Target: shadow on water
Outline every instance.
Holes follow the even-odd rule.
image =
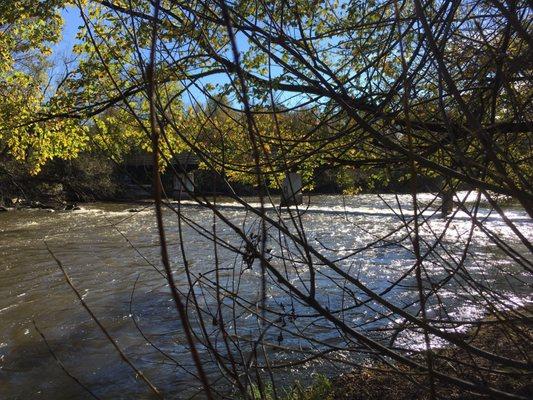
[[[3,349],[0,373],[1,399],[51,399],[64,400],[93,398],[86,391],[64,372],[50,353],[49,347],[69,372],[99,397],[118,399],[154,399],[153,394],[123,361],[92,320],[73,304],[67,320],[58,320],[42,315],[36,317],[36,323],[48,342],[48,347],[30,321],[25,321],[23,333],[12,336],[9,346]],[[194,391],[194,384],[189,375],[146,342],[131,320],[135,318],[144,335],[172,358],[181,360],[182,364],[188,368],[193,366],[182,355],[188,355],[175,310],[169,296],[159,291],[137,290],[132,308],[133,314],[129,315],[129,293],[107,295],[107,301],[91,308],[132,362],[161,390],[168,395]]]

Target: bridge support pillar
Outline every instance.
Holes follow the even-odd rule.
[[[445,189],[442,195],[441,215],[442,215],[443,219],[453,212],[453,208],[454,202],[453,200],[454,194],[453,190],[449,189]]]
[[[189,192],[194,192],[194,172],[190,172],[186,173],[185,172],[182,172],[174,174],[173,179],[173,197],[177,199],[185,199],[190,198]]]
[[[298,173],[294,172],[290,172],[286,174],[286,175],[284,180],[282,184],[282,191],[281,206],[299,205],[303,203],[302,186],[302,181],[301,177]]]

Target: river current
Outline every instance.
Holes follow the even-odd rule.
[[[91,398],[58,365],[54,357],[58,358],[69,372],[104,399],[151,398],[150,393],[122,361],[76,298],[46,247],[59,259],[84,299],[124,352],[169,398],[188,398],[196,393],[198,386],[184,369],[167,359],[145,340],[138,328],[162,350],[167,352],[185,368],[192,368],[192,363],[166,282],[156,269],[161,267],[155,214],[152,205],[96,203],[82,205],[82,210],[65,212],[48,212],[42,209],[0,213],[0,399],[75,399]],[[354,255],[353,251],[398,228],[402,217],[410,217],[409,196],[360,195],[356,196],[313,196],[301,218],[309,242],[328,258],[335,260],[376,292],[384,289],[415,262],[412,253],[403,247],[382,242]],[[481,232],[476,230],[473,237],[468,264],[470,274],[477,274],[516,306],[531,302],[531,277],[509,259]],[[258,267],[244,268],[240,257],[220,246],[217,260],[223,269],[221,279],[229,290],[236,290],[252,304],[257,301],[260,276]],[[196,275],[213,271],[215,260],[212,242],[184,222],[183,238],[191,271]],[[474,320],[484,315],[466,289],[451,284],[441,292],[453,318]],[[179,286],[185,288],[182,253],[179,246],[178,221],[174,213],[166,209],[165,218],[171,261]],[[499,215],[483,203],[478,215],[496,236],[524,255],[525,249]],[[342,304],[335,278],[325,268],[319,273],[317,291],[322,302],[334,309]],[[453,253],[470,231],[471,221],[466,213],[460,211],[449,225],[444,239]],[[219,200],[220,210],[233,222],[249,231],[256,229],[257,220],[238,205],[227,200]],[[191,221],[207,231],[212,231],[213,213],[186,201],[180,211]],[[533,239],[531,220],[519,207],[505,207],[505,214],[529,240]],[[421,229],[429,239],[440,233],[446,224],[433,204],[423,213],[429,222]],[[307,334],[334,345],[339,341],[338,333],[320,322],[306,327]],[[284,310],[291,302],[287,294],[273,285],[268,292],[267,304],[271,309]],[[415,292],[411,286],[403,285],[386,294],[391,301],[408,304]],[[231,229],[218,220],[217,235],[237,247],[242,244]],[[361,329],[374,328],[369,309],[345,316],[355,324],[369,320]],[[242,331],[255,329],[258,321],[241,311],[241,318],[236,320]],[[398,344],[415,348],[421,345],[420,337],[405,336],[398,339]],[[206,369],[213,382],[220,377],[220,370],[206,359]],[[210,294],[199,289],[197,295],[208,309],[215,301]],[[283,345],[296,348],[303,345],[300,338],[285,335]],[[304,365],[289,370],[296,376],[317,366]],[[273,351],[272,362],[287,360],[291,355]],[[279,337],[279,331],[273,328],[264,338],[274,343]],[[428,269],[436,276],[442,273],[436,261],[433,267],[429,261]],[[34,323],[45,336],[50,350],[35,328]],[[431,202],[431,195],[421,195],[421,201]],[[274,239],[279,234],[269,226],[269,233]],[[280,250],[271,244],[273,257]],[[401,231],[390,236],[389,240],[402,235]],[[258,201],[249,199],[255,207]],[[305,281],[305,270],[300,275]]]

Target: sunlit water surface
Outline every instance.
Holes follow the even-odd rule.
[[[146,342],[133,322],[133,317],[146,336],[186,368],[192,369],[192,363],[166,282],[150,263],[160,268],[160,251],[154,213],[151,207],[123,204],[88,204],[78,211],[52,213],[41,210],[0,213],[0,399],[67,399],[90,398],[57,364],[33,325],[33,320],[46,337],[52,350],[70,372],[102,398],[151,398],[148,391],[119,357],[75,297],[46,248],[45,242],[62,263],[84,299],[132,361],[170,398],[189,398],[199,387],[184,370],[168,360]],[[363,252],[345,259],[352,251],[399,227],[398,205],[403,206],[403,217],[412,215],[409,196],[391,196],[361,195],[352,197],[330,196],[313,196],[301,217],[309,242],[329,259],[340,259],[338,264],[376,291],[382,290],[414,264],[414,258],[409,249],[383,242]],[[524,271],[503,255],[487,237],[476,229],[468,263],[469,272],[484,279],[487,285],[497,290],[517,307],[531,301],[531,279]],[[220,274],[224,285],[233,291],[238,280],[238,293],[253,304],[259,297],[260,273],[257,263],[249,270],[242,265],[242,257],[219,247],[219,266],[229,268]],[[212,271],[214,267],[213,243],[185,224],[183,230],[187,259],[194,274]],[[451,284],[441,292],[453,318],[474,320],[484,315],[475,304],[475,296],[464,288]],[[323,266],[318,276],[318,299],[332,310],[346,304],[334,282],[341,282]],[[176,271],[176,279],[183,288],[185,283],[176,215],[167,210],[165,216],[172,265]],[[513,233],[496,212],[490,213],[485,204],[478,212],[493,233],[521,252],[525,252]],[[459,212],[448,228],[445,241],[453,254],[455,245],[458,253],[472,226],[467,214]],[[257,233],[257,220],[234,203],[221,201],[220,210],[233,222]],[[208,231],[212,231],[213,213],[187,202],[182,208],[183,214]],[[439,234],[446,225],[433,203],[423,214],[431,222],[422,228],[422,234],[430,239]],[[336,331],[321,322],[307,327],[306,334],[331,344],[344,344]],[[505,210],[507,216],[529,240],[533,239],[531,221],[521,209],[509,206]],[[287,311],[291,303],[288,295],[271,284],[266,304],[274,310]],[[373,315],[368,308],[345,314],[345,320],[355,325],[368,321],[361,329],[369,329],[391,321],[372,322]],[[416,297],[412,279],[386,295],[397,304],[407,304]],[[257,320],[241,309],[238,321],[243,337],[257,329]],[[238,247],[241,243],[232,230],[217,221],[217,235]],[[422,347],[421,337],[416,335],[398,337],[397,346]],[[317,366],[313,364],[291,369],[280,378],[296,377]],[[205,367],[213,382],[220,377],[220,370],[205,356]],[[199,289],[196,293],[204,307],[214,306],[215,300],[212,295]],[[307,346],[302,340],[285,334],[283,345],[289,347]],[[427,269],[436,278],[445,271],[430,260]],[[274,344],[279,338],[279,329],[271,329],[264,339]],[[291,354],[273,351],[272,362],[288,360]],[[273,239],[269,240],[273,256],[280,253]],[[430,202],[433,196],[421,195],[421,202]],[[401,230],[388,239],[400,238],[406,231]],[[269,235],[277,238],[277,231],[270,227]],[[306,268],[300,271],[303,281],[307,276]],[[296,304],[296,312],[308,312]],[[139,212],[127,211],[134,206]]]

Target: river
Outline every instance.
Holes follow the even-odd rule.
[[[59,366],[34,326],[34,322],[45,337],[53,353],[73,375],[103,398],[151,398],[150,394],[120,358],[76,298],[47,249],[45,243],[62,263],[84,299],[132,361],[170,398],[188,398],[197,391],[198,385],[183,368],[171,362],[145,340],[134,323],[160,348],[188,369],[193,367],[166,282],[156,269],[161,267],[155,213],[151,205],[96,203],[82,205],[81,211],[49,212],[45,210],[27,210],[0,213],[0,399],[66,399],[91,398]],[[404,247],[382,242],[354,254],[352,250],[361,247],[399,226],[398,205],[405,207],[404,214],[409,215],[409,196],[392,196],[361,195],[357,196],[313,196],[302,220],[309,242],[330,259],[335,259],[373,290],[380,291],[414,264],[413,254]],[[502,254],[483,233],[475,231],[468,261],[469,273],[478,275],[516,306],[531,302],[531,277]],[[245,268],[241,257],[219,246],[220,278],[229,290],[237,291],[252,304],[257,301],[260,282],[260,267]],[[187,259],[194,274],[208,273],[214,269],[213,243],[184,222],[183,231]],[[450,283],[441,294],[453,317],[476,319],[484,314],[475,303],[475,295],[459,285]],[[184,288],[186,282],[179,243],[178,220],[172,211],[166,210],[165,217],[171,260],[179,286]],[[485,223],[497,236],[521,253],[525,251],[501,217],[484,206],[478,212],[486,218]],[[324,268],[320,273],[317,290],[320,300],[333,309],[342,303],[335,278]],[[465,213],[459,212],[450,224],[445,239],[452,253],[460,250],[460,244],[470,230],[471,222]],[[220,210],[232,221],[248,230],[256,229],[257,222],[254,217],[229,200],[220,200]],[[213,212],[187,202],[182,205],[182,214],[207,231],[212,230]],[[306,334],[335,345],[342,342],[337,332],[321,322],[307,326]],[[507,207],[506,214],[524,235],[533,240],[531,221],[519,207]],[[267,306],[279,310],[295,306],[285,292],[273,285],[268,291]],[[447,223],[431,205],[425,214],[430,219],[422,234],[431,237],[430,228],[438,234]],[[373,329],[387,321],[372,322],[369,308],[346,315],[347,320],[354,324],[369,320],[360,329]],[[407,304],[417,292],[407,284],[396,288],[387,295],[393,302]],[[242,306],[234,323],[252,336],[257,323]],[[232,230],[218,220],[217,234],[237,247],[241,243]],[[220,371],[200,347],[207,371],[212,381],[220,377]],[[214,305],[212,293],[199,287],[196,291],[202,306],[208,308]],[[399,344],[415,348],[421,345],[420,337],[406,335],[398,339]],[[282,346],[297,348],[303,345],[303,339],[286,334]],[[272,362],[281,362],[297,356],[280,351],[272,351]],[[297,376],[318,366],[311,364],[287,370]],[[264,338],[271,342],[279,342],[279,329],[272,329]],[[436,276],[444,273],[437,263],[428,262],[428,269]],[[274,257],[281,250],[274,244],[270,244]],[[279,234],[270,226],[269,235],[275,239]],[[429,201],[430,195],[422,195],[422,201]]]

